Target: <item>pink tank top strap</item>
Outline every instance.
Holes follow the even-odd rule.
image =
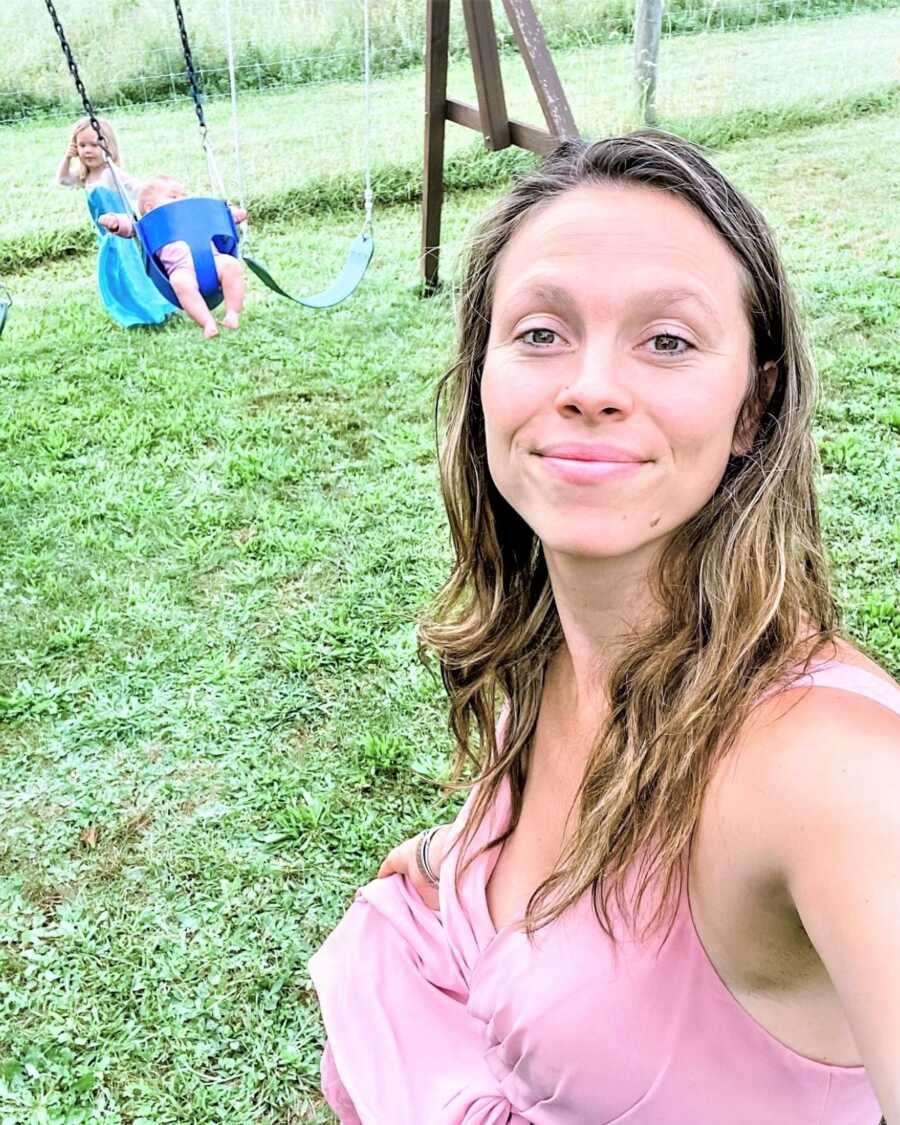
[[[815,665],[797,681],[796,686],[811,686],[836,688],[864,696],[884,706],[895,713],[900,714],[900,685],[865,669],[840,661],[832,660]]]

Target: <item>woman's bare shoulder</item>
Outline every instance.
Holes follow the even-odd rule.
[[[900,716],[863,692],[847,690],[831,680],[824,690],[811,685],[806,679],[765,696],[747,715],[716,775],[716,788],[739,804],[781,783],[785,770],[814,771],[829,758],[841,769],[841,763],[858,766],[869,744],[875,754],[893,739],[900,760]],[[832,662],[865,672],[874,681],[900,690],[900,686],[885,669],[846,639],[838,638],[815,656],[812,667]]]
[[[863,817],[875,791],[887,784],[895,792],[900,783],[900,715],[879,701],[855,690],[810,688],[808,682],[766,697],[749,715],[732,746],[713,774],[707,801],[707,814],[741,841],[752,857],[752,866],[768,873],[782,869],[796,828],[813,808],[818,813],[849,801]],[[837,642],[835,653],[825,652],[822,658],[860,669],[888,685],[897,686],[891,675],[849,642]]]
[[[816,725],[819,714],[829,714],[834,705],[834,695],[839,695],[845,704],[864,712],[880,705],[860,691],[845,689],[833,677],[821,685],[827,687],[828,691],[812,690],[817,684],[802,676],[795,681],[787,678],[780,689],[766,693],[750,711],[738,735],[738,742],[755,741],[760,731],[767,730],[766,740],[771,739],[773,723],[783,727],[789,717],[792,725]],[[824,665],[835,665],[860,671],[883,684],[900,690],[900,684],[879,664],[848,639],[837,637],[811,655],[798,643],[796,666],[799,673],[805,666],[813,673]]]

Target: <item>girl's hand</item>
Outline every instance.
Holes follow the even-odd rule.
[[[392,849],[381,865],[377,874],[378,879],[396,873],[404,875],[430,909],[437,910],[439,906],[438,888],[431,885],[419,870],[416,858],[416,849],[419,837],[415,836]],[[437,874],[444,856],[448,840],[450,824],[441,827],[433,836],[428,849],[428,861],[433,871]]]
[[[68,144],[65,155],[66,159],[70,161],[77,156],[77,146],[74,140]]]

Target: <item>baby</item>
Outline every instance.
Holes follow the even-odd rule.
[[[218,327],[200,291],[191,251],[187,242],[180,240],[165,244],[159,251],[157,257],[184,311],[202,328],[204,338],[209,339],[218,335]],[[226,311],[221,323],[225,328],[237,328],[244,301],[245,283],[242,267],[237,258],[221,253],[212,243],[212,252],[217,274],[222,288]],[[188,192],[183,185],[169,176],[157,175],[146,180],[138,195],[138,211],[142,215],[159,206],[188,197]],[[129,215],[122,213],[108,213],[100,216],[99,223],[113,234],[128,238],[134,234],[134,223]],[[236,223],[244,222],[247,213],[238,207],[229,206]]]

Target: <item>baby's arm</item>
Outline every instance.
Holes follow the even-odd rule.
[[[74,142],[70,142],[66,149],[65,154],[57,170],[56,179],[57,183],[63,186],[80,186],[80,182],[76,176],[71,173],[71,163],[78,153]]]
[[[105,213],[99,217],[98,222],[109,232],[124,238],[130,238],[134,233],[134,226],[132,218],[128,214],[122,213]]]

